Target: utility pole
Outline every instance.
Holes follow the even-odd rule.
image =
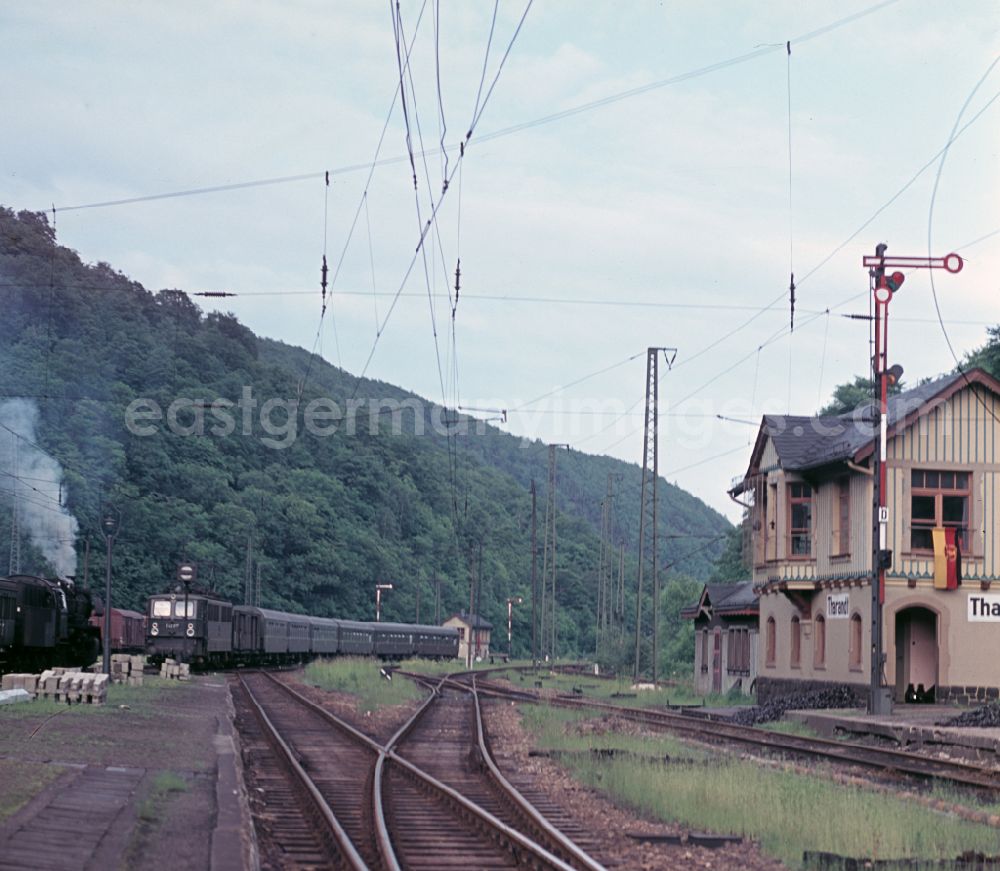
[[[611,623],[611,616],[615,609],[615,596],[614,573],[612,561],[614,514],[613,515],[614,485],[614,473],[607,473],[607,493],[602,503],[602,525],[598,574],[596,641],[596,654],[600,653],[601,643],[607,639]]]
[[[548,487],[546,497],[546,514],[545,521],[542,588],[541,639],[542,653],[547,654],[554,662],[557,654],[557,605],[556,601],[557,579],[556,538],[556,449],[561,447],[569,449],[569,444],[548,444]]]
[[[259,608],[261,605],[261,564],[259,560],[256,565],[256,582],[254,600],[254,605]]]
[[[435,625],[441,625],[441,580],[435,576],[434,580],[435,594]]]
[[[420,582],[418,581],[415,594],[416,602],[416,617],[415,622],[420,625],[420,592],[421,594],[420,586]]]
[[[13,454],[12,509],[11,544],[10,548],[9,575],[15,575],[20,573],[20,550],[21,538],[19,522],[20,518],[19,477],[18,442],[18,436],[12,433]]]
[[[863,266],[869,269],[870,282],[875,304],[874,327],[873,390],[875,397],[874,444],[873,459],[874,471],[872,536],[870,658],[870,693],[868,713],[875,716],[891,714],[892,708],[891,690],[883,685],[884,662],[883,611],[885,596],[885,573],[892,563],[892,551],[887,549],[888,508],[887,503],[887,391],[890,383],[896,383],[902,375],[902,366],[888,366],[888,304],[906,279],[902,271],[885,275],[886,268],[942,268],[953,274],[962,270],[964,263],[959,255],[951,253],[942,258],[906,257],[886,257],[887,244],[881,243],[876,246],[876,255],[863,257]]]
[[[90,547],[90,537],[88,533],[85,539],[85,548],[83,570],[83,579],[82,586],[87,589],[89,585],[89,569]]]
[[[532,478],[530,487],[531,499],[531,619],[532,623],[531,636],[532,664],[538,664],[538,640],[537,636],[538,624],[538,612],[537,607],[538,601],[537,564],[537,523],[536,500],[536,487],[534,478]]]
[[[625,630],[625,573],[624,569],[625,563],[625,544],[623,539],[619,547],[619,562],[618,593],[617,598],[618,604],[617,611],[618,641],[624,642]]]
[[[253,533],[250,529],[247,534],[247,540],[245,564],[244,591],[244,605],[248,606],[252,605],[252,599],[251,595],[252,589],[253,559]]]
[[[676,348],[648,347],[647,352],[645,413],[639,537],[639,561],[637,591],[634,679],[638,682],[641,673],[642,603],[642,589],[645,572],[649,574],[653,583],[652,621],[653,627],[651,672],[654,687],[657,681],[659,592],[660,588],[657,566],[658,446],[658,365],[659,355],[661,351],[669,369],[676,356]]]
[[[110,654],[111,615],[112,555],[113,543],[119,531],[120,523],[120,515],[116,508],[110,505],[106,505],[102,517],[102,531],[106,541],[106,574],[103,629],[103,652],[102,667],[103,673],[110,675]]]

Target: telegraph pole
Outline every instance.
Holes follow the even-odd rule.
[[[870,683],[869,713],[876,716],[890,714],[892,710],[892,692],[882,684],[884,669],[883,609],[885,597],[885,573],[892,563],[892,551],[887,549],[888,510],[886,497],[887,489],[887,393],[889,383],[896,383],[903,373],[900,365],[888,366],[888,304],[904,282],[905,276],[901,271],[886,275],[886,268],[942,268],[953,274],[960,272],[964,264],[961,256],[951,253],[942,258],[886,257],[887,244],[881,243],[876,246],[876,255],[863,257],[863,266],[869,269],[870,281],[875,303],[874,329],[873,388],[875,394],[873,518],[872,529]]]
[[[642,630],[641,609],[644,574],[648,572],[653,581],[653,610],[652,679],[655,686],[657,679],[658,637],[658,619],[660,586],[657,568],[658,442],[658,362],[661,351],[669,369],[676,356],[676,348],[648,347],[647,354],[645,414],[639,538],[639,562],[636,607],[636,626],[634,678],[638,682],[641,672],[641,646]]]
[[[112,571],[112,548],[120,526],[120,515],[116,508],[110,505],[106,505],[103,514],[101,523],[102,531],[106,541],[106,574],[103,631],[103,648],[102,669],[104,674],[110,674],[111,597]]]
[[[18,490],[19,484],[18,437],[12,433],[13,453],[12,508],[11,543],[10,551],[9,574],[15,575],[20,573],[21,540],[20,525],[20,502]]]
[[[532,477],[530,486],[531,500],[531,609],[532,631],[531,639],[532,659],[533,665],[538,663],[538,641],[537,637],[538,623],[537,601],[538,597],[537,568],[537,527],[536,494],[535,481]]]
[[[548,654],[553,661],[557,658],[557,605],[556,600],[557,578],[556,545],[556,449],[560,447],[570,449],[568,444],[548,444],[548,485],[546,505],[542,589],[542,609],[541,620],[542,652]]]
[[[602,501],[602,525],[598,573],[596,640],[595,644],[596,654],[600,654],[601,642],[607,638],[611,622],[611,615],[613,611],[612,600],[614,592],[614,572],[612,562],[613,495],[614,473],[607,473],[607,496]]]

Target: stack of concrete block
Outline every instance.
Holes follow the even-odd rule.
[[[102,705],[106,702],[108,681],[108,675],[76,671],[70,671],[61,668],[44,671],[38,678],[37,693],[41,698],[70,704],[79,703]]]
[[[112,682],[126,684],[134,686],[142,685],[143,679],[143,669],[145,665],[145,655],[112,654],[110,664],[111,678]]]
[[[190,680],[190,665],[187,663],[178,663],[175,659],[166,658],[161,666],[160,676],[167,679]]]
[[[23,689],[33,696],[36,694],[39,675],[23,673],[11,673],[3,676],[0,682],[0,690],[5,690]]]

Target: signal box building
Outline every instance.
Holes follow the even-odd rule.
[[[467,662],[469,661],[470,643],[472,652],[472,662],[489,658],[489,649],[493,624],[478,615],[470,615],[462,610],[444,622],[443,626],[457,628],[459,635],[459,645],[458,658]]]
[[[890,398],[888,406],[887,467],[888,550],[883,621],[884,674],[897,702],[925,700],[975,702],[1000,697],[1000,450],[1000,383],[980,369],[941,378]],[[798,688],[848,683],[866,700],[869,693],[874,439],[870,407],[846,415],[817,417],[764,416],[746,473],[729,492],[748,509],[754,589],[759,595],[758,696],[762,699]]]
[[[697,603],[682,609],[681,617],[694,620],[695,638],[694,683],[696,692],[703,694],[726,693],[737,686],[745,696],[753,691],[757,674],[758,597],[752,582],[706,584]]]

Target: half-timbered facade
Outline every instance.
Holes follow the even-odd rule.
[[[885,677],[899,702],[920,688],[937,699],[996,698],[1000,687],[1000,501],[1000,383],[981,369],[941,378],[890,398],[888,410],[887,473],[888,541],[892,561],[886,572],[883,636],[886,654]],[[865,697],[869,682],[873,503],[872,414],[867,406],[847,415],[818,417],[765,416],[746,473],[730,493],[748,507],[754,587],[760,594],[759,695],[763,697],[804,684],[850,683]],[[961,584],[956,583],[956,563],[960,561]]]

